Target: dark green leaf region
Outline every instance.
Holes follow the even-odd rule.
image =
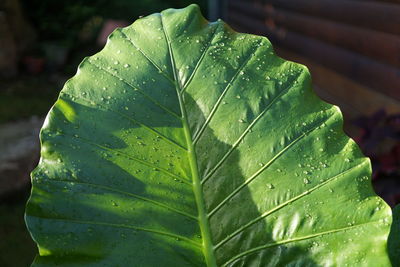
[[[373,191],[370,180],[371,165],[354,142],[343,133],[341,112],[338,108],[319,99],[312,90],[309,72],[304,66],[276,57],[270,42],[264,37],[236,32],[222,21],[210,22],[204,19],[195,4],[183,9],[171,9],[139,19],[130,26],[113,32],[102,51],[82,61],[75,76],[67,81],[57,101],[49,113],[41,132],[41,161],[32,174],[33,189],[26,211],[26,223],[40,250],[33,266],[244,266],[391,266],[386,246],[392,220],[391,209]]]

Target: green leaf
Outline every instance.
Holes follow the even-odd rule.
[[[338,108],[320,100],[312,91],[309,72],[304,66],[283,60],[275,55],[268,39],[259,36],[236,33],[221,21],[209,23],[202,17],[196,4],[183,9],[170,9],[138,20],[129,27],[114,31],[103,51],[82,61],[75,77],[68,81],[48,116],[41,132],[42,159],[32,175],[33,188],[26,212],[26,221],[34,239],[38,244],[40,253],[34,263],[41,266],[278,266],[388,266],[387,240],[391,221],[391,210],[373,191],[370,180],[371,169],[369,160],[363,156],[358,146],[342,132],[342,116]]]

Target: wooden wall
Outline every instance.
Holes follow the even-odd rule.
[[[265,35],[273,44],[276,51],[281,57],[304,64],[309,68],[312,74],[315,89],[322,98],[340,107],[347,117],[353,118],[363,114],[369,114],[381,108],[385,108],[390,113],[400,113],[400,0],[387,0],[381,1],[363,0],[235,0],[224,0],[223,18],[235,29],[239,31]]]

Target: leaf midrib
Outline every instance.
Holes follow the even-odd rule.
[[[183,89],[177,74],[174,56],[169,37],[164,26],[162,13],[160,13],[160,20],[162,28],[168,48],[175,82],[176,91],[182,116],[182,123],[186,141],[188,150],[188,154],[192,177],[193,187],[198,213],[198,217],[201,234],[203,242],[203,251],[206,263],[208,267],[217,267],[211,236],[211,232],[206,210],[205,206],[205,202],[202,190],[202,186],[199,173],[198,171],[197,158],[187,117],[186,109],[183,102],[182,95]]]

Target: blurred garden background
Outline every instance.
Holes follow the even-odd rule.
[[[206,17],[212,19],[221,18],[228,22],[235,30],[268,36],[280,56],[307,65],[312,73],[315,91],[325,100],[339,106],[345,115],[345,131],[356,140],[366,155],[371,158],[373,166],[373,183],[377,192],[392,206],[400,201],[400,0],[219,0],[139,0],[77,0],[63,1],[41,0],[0,0],[0,267],[29,266],[37,250],[26,229],[23,217],[25,205],[30,189],[30,173],[39,160],[39,146],[38,133],[46,114],[56,99],[66,80],[74,75],[78,65],[84,57],[95,53],[103,47],[109,34],[117,27],[127,26],[140,17],[171,7],[180,8],[192,3],[198,3]]]

